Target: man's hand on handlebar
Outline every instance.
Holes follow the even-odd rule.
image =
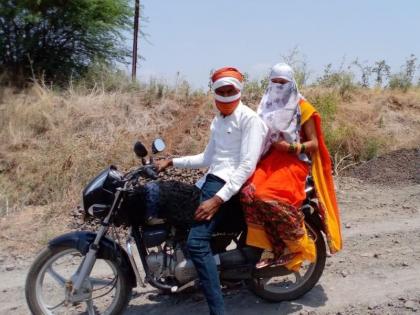
[[[172,159],[164,159],[162,160],[158,160],[154,161],[154,164],[158,173],[163,171],[167,168],[174,165],[173,164]]]

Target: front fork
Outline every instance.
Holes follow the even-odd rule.
[[[101,240],[106,234],[109,228],[109,222],[115,208],[120,205],[121,198],[121,194],[124,189],[119,188],[116,193],[113,204],[108,214],[104,219],[98,232],[93,243],[89,246],[89,250],[83,260],[78,272],[77,273],[72,288],[72,295],[77,295],[86,279],[90,274],[96,261],[97,255],[99,248],[99,244]]]
[[[132,227],[130,227],[129,230],[129,236],[126,242],[126,250],[132,267],[136,276],[137,283],[141,285],[143,288],[146,287],[146,286],[143,280],[142,279],[138,269],[133,255],[132,246],[133,239],[132,232]]]
[[[97,253],[99,249],[99,243],[102,238],[106,233],[109,227],[102,225],[93,243],[89,246],[89,250],[83,260],[78,273],[74,282],[72,289],[72,294],[77,294],[80,290],[84,281],[90,274],[96,261]]]

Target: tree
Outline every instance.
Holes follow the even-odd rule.
[[[376,86],[378,87],[382,87],[382,86],[384,79],[389,77],[391,68],[390,67],[386,62],[385,60],[382,60],[375,62],[374,67],[370,71],[376,75],[375,78]]]
[[[360,83],[362,87],[369,87],[370,75],[371,77],[372,71],[372,67],[368,65],[361,63],[357,58],[352,64],[359,68],[359,69],[361,73],[361,81]]]
[[[131,28],[131,22],[132,10],[129,4],[129,0],[1,0],[0,5],[0,68],[14,80],[21,80],[33,76],[43,76],[46,80],[64,84],[71,77],[77,77],[83,74],[93,62],[100,60],[106,63],[117,61],[124,62],[129,55],[129,50],[124,46],[123,31]]]
[[[411,54],[407,59],[405,65],[402,70],[398,73],[393,74],[390,76],[389,83],[389,88],[394,89],[401,89],[401,90],[406,92],[410,87],[412,87],[415,74],[417,66],[416,67],[417,57],[413,54]]]
[[[308,80],[310,76],[310,72],[308,68],[308,64],[305,56],[301,54],[297,46],[295,46],[292,50],[285,54],[281,56],[285,63],[286,63],[292,67],[294,71],[294,76],[297,83],[300,88],[306,85]]]
[[[411,85],[414,78],[417,66],[416,67],[417,57],[413,54],[411,54],[407,59],[405,65],[405,69],[404,73]]]

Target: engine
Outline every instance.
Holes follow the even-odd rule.
[[[168,235],[168,232],[164,229],[154,228],[145,231],[143,235],[144,237],[144,243],[149,250],[149,253],[146,257],[146,262],[153,277],[157,279],[163,279],[161,278],[177,280],[176,281],[178,285],[182,285],[198,278],[198,275],[192,261],[186,258],[184,254],[183,248],[185,244],[185,238],[181,238],[181,241],[174,241],[172,234],[175,235],[176,231]],[[218,236],[218,242],[215,244],[220,244],[221,248],[225,249],[227,245],[231,242],[232,235],[225,236],[224,233],[222,236]],[[221,265],[220,257],[217,253],[214,258],[217,265]],[[179,240],[179,236],[174,238]],[[240,255],[241,259],[244,255]]]
[[[180,248],[173,249],[166,247],[163,249],[159,248],[158,252],[153,251],[146,257],[146,261],[149,267],[150,272],[152,273],[154,277],[159,278],[174,277],[181,285],[193,280],[197,278],[197,274],[194,266],[191,260],[185,258],[184,254]]]

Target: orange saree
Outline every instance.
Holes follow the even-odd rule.
[[[313,240],[308,237],[303,220],[303,215],[299,209],[305,197],[305,181],[309,171],[309,165],[299,160],[297,156],[271,149],[259,163],[255,172],[241,192],[241,199],[244,209],[248,227],[247,244],[274,251],[275,256],[287,249],[290,252],[296,254],[294,259],[284,266],[292,270],[298,270],[304,260],[315,261],[315,246]],[[313,116],[319,145],[319,150],[311,156],[312,162],[312,173],[319,201],[321,214],[324,224],[330,250],[333,253],[341,249],[341,237],[339,215],[331,172],[330,158],[323,138],[320,117],[311,104],[302,99],[300,103],[302,125]]]

